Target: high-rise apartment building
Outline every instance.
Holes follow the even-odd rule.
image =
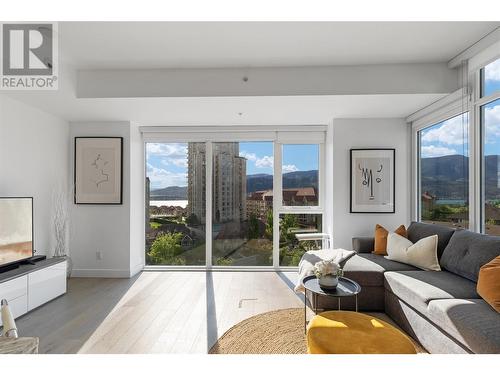
[[[239,156],[239,145],[236,141],[229,143],[213,143],[213,210],[214,222],[219,223],[231,221],[242,221],[246,219],[246,159]],[[205,159],[206,155],[204,143],[189,143],[188,150],[188,210],[189,214],[194,214],[201,222],[205,222],[206,215],[205,206],[205,191],[206,187],[205,174]]]

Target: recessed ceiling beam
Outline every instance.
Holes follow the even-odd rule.
[[[447,63],[427,63],[423,64],[402,64],[351,66],[260,68],[180,69],[148,70],[80,70],[77,76],[77,98],[127,98],[150,97],[221,97],[244,96],[285,96],[308,95],[366,95],[389,94],[438,94],[454,92],[458,87],[458,74],[456,70],[448,68]]]

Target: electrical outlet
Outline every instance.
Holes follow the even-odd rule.
[[[101,260],[103,259],[102,254],[102,253],[99,249],[96,253],[96,258],[97,260]]]

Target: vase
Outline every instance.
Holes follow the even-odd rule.
[[[65,258],[67,263],[67,277],[68,279],[71,278],[71,274],[73,269],[73,263],[71,257],[68,255],[61,255],[57,256],[55,255],[52,257],[57,258]]]
[[[338,283],[338,276],[336,276],[329,274],[330,275],[325,275],[320,277],[318,280],[320,286],[327,289],[333,289],[337,287]]]

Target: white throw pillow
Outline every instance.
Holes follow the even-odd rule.
[[[407,239],[395,233],[389,233],[387,244],[387,255],[385,258],[407,264],[426,270],[437,271],[441,271],[441,270],[437,256],[437,250],[438,236],[434,235],[420,239],[419,241],[414,244]]]

